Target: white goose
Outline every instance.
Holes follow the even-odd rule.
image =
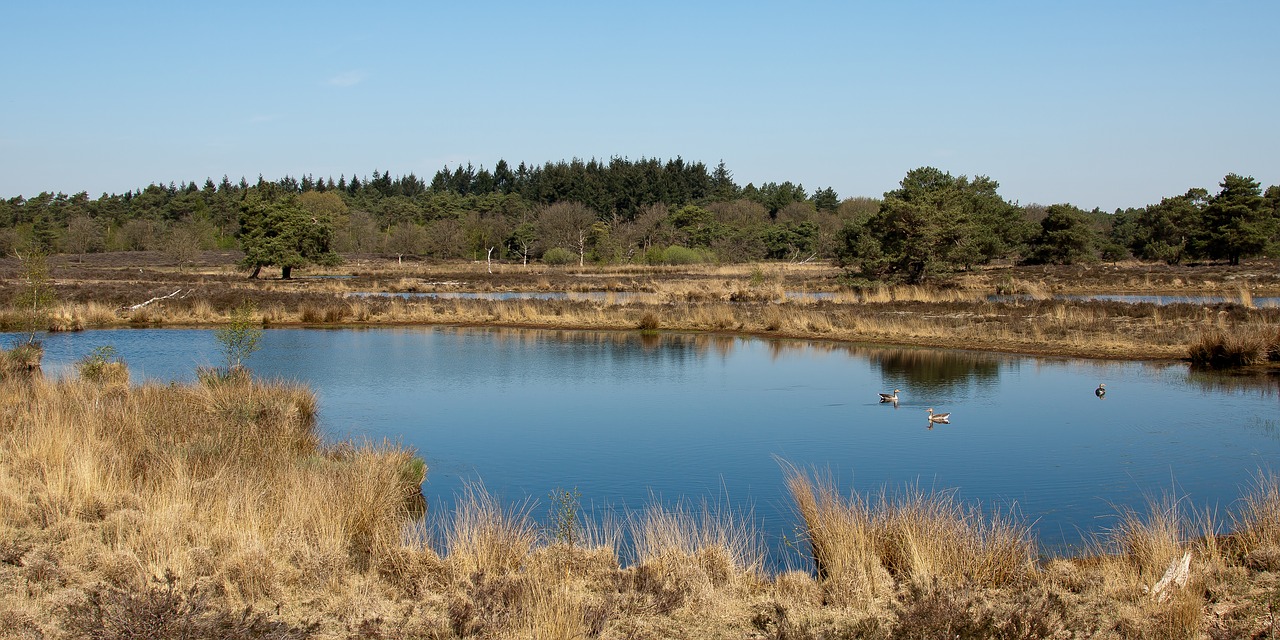
[[[879,393],[879,401],[882,403],[887,402],[891,402],[896,403],[899,399],[898,397],[899,389],[894,389],[893,394]]]
[[[949,424],[949,418],[951,414],[949,412],[943,413],[934,413],[934,408],[930,408],[927,410],[929,415],[928,419],[931,424],[936,423]]]

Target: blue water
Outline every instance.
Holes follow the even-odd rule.
[[[464,480],[477,480],[509,501],[540,499],[535,516],[549,511],[548,492],[577,487],[587,507],[640,509],[653,501],[708,500],[752,515],[776,551],[783,535],[793,535],[794,517],[780,462],[833,472],[847,490],[868,493],[910,485],[951,490],[988,508],[1014,508],[1031,522],[1043,549],[1066,551],[1114,524],[1118,510],[1173,490],[1193,505],[1226,514],[1256,472],[1270,469],[1280,454],[1276,385],[1272,381],[1197,374],[1180,365],[997,356],[973,352],[867,347],[724,336],[438,328],[269,329],[249,364],[258,376],[305,381],[319,395],[321,427],[328,438],[393,439],[418,450],[430,467],[424,492],[432,510],[444,510]],[[210,330],[124,329],[47,335],[45,372],[69,374],[72,363],[100,345],[112,345],[138,380],[193,380],[195,367],[221,364],[218,346]],[[926,408],[952,412],[952,423],[928,428]],[[877,402],[877,393],[901,388],[898,406]],[[1108,385],[1105,400],[1093,396],[1099,381]]]
[[[1183,295],[1149,295],[1127,294],[1091,294],[1069,295],[1053,295],[1051,299],[1079,301],[1101,301],[1137,304],[1147,303],[1157,305],[1187,304],[1196,305],[1241,304],[1241,296]],[[1269,308],[1280,307],[1280,298],[1276,297],[1259,296],[1251,298],[1252,306],[1259,308]],[[1013,302],[1034,299],[1030,296],[1021,294],[998,294],[987,297],[990,302]]]

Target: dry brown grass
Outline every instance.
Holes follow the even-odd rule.
[[[467,484],[458,498],[451,519],[445,529],[445,539],[451,568],[458,575],[481,573],[500,575],[520,571],[539,539],[538,530],[529,513],[531,505],[527,502],[512,506],[505,506],[480,485]]]
[[[1272,360],[1280,359],[1280,333],[1276,328],[1268,326],[1248,326],[1226,329],[1215,327],[1204,330],[1193,340],[1188,348],[1188,355],[1193,365],[1216,369],[1257,365]]]
[[[1254,482],[1241,499],[1241,507],[1233,522],[1233,530],[1249,563],[1261,569],[1273,571],[1280,570],[1280,477],[1273,470],[1256,474]]]
[[[952,492],[925,492],[911,486],[894,495],[882,492],[876,501],[857,494],[844,498],[829,473],[815,479],[790,467],[787,471],[788,486],[802,518],[819,577],[826,580],[835,597],[846,600],[883,598],[892,592],[894,579],[917,584],[974,584],[989,588],[1028,584],[1033,577],[1035,551],[1027,525],[1004,513],[985,514],[979,507],[960,503]]]
[[[815,480],[794,469],[788,469],[787,480],[788,488],[804,523],[806,541],[809,545],[818,578],[822,580],[829,600],[846,605],[863,600],[875,601],[890,597],[894,588],[892,577],[884,565],[879,544],[881,523],[875,520],[875,512],[863,496],[854,494],[846,498],[840,494],[838,487],[829,475]]]
[[[76,567],[76,577],[62,572],[29,575],[35,607],[49,606],[58,588],[97,575],[120,587],[137,587],[170,572],[185,584],[204,583],[238,603],[252,605],[265,599],[335,587],[400,545],[401,529],[417,485],[401,472],[413,455],[390,445],[322,447],[314,433],[315,399],[308,391],[288,384],[231,381],[210,386],[126,385],[76,380],[47,380],[39,376],[0,382],[8,402],[0,422],[0,526],[22,532],[30,547],[21,557],[48,557],[48,567]]]
[[[1051,268],[1002,267],[976,270],[928,285],[869,285],[851,289],[839,268],[820,264],[786,264],[657,266],[635,265],[560,267],[496,265],[492,274],[484,262],[432,263],[358,258],[333,273],[351,275],[345,279],[248,280],[228,267],[190,272],[152,265],[140,271],[119,267],[59,265],[58,293],[66,302],[52,310],[49,329],[68,330],[106,326],[209,326],[226,322],[228,312],[249,300],[255,304],[265,325],[446,324],[633,330],[648,313],[659,319],[663,331],[726,331],[786,337],[989,350],[1020,353],[1140,359],[1180,359],[1188,356],[1188,346],[1215,332],[1228,337],[1253,332],[1276,333],[1280,310],[1251,307],[1253,295],[1269,295],[1280,289],[1277,279],[1243,268],[1159,269],[1139,264]],[[1215,293],[1239,299],[1239,303],[1214,306],[1133,304],[1051,299],[1047,295],[1080,292]],[[523,301],[402,299],[365,293],[522,291],[569,292],[569,299]],[[999,291],[1017,293],[1024,297],[998,303],[986,301],[987,295]],[[787,298],[791,292],[829,292],[830,299]],[[0,310],[0,327],[17,327],[18,314]],[[177,291],[182,293],[135,310],[126,307]],[[0,283],[0,299],[13,291]]]

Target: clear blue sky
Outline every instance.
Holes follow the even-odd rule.
[[[776,2],[385,2],[381,3],[183,2],[94,2],[11,2],[0,13],[0,198],[46,191],[119,193],[155,182],[316,175],[416,174],[427,179],[444,165],[618,157],[724,161],[740,184],[790,180],[810,189],[832,186],[842,196],[881,196],[914,167],[934,166],[957,175],[987,175],[1000,182],[1002,196],[1025,204],[1069,202],[1085,208],[1141,206],[1197,186],[1214,190],[1227,172],[1255,176],[1264,186],[1280,182],[1280,2]]]

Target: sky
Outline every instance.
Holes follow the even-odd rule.
[[[1214,193],[1228,172],[1252,176],[1265,186],[1280,182],[1280,2],[1037,2],[501,2],[68,2],[8,2],[0,50],[0,198],[55,192],[121,193],[158,183],[248,178],[369,176],[375,170],[430,179],[441,167],[619,157],[724,163],[739,184],[789,181],[847,197],[884,195],[915,167],[932,166],[955,175],[986,175],[1000,183],[999,195],[1020,204],[1068,202],[1086,209],[1140,207],[1200,186]]]

